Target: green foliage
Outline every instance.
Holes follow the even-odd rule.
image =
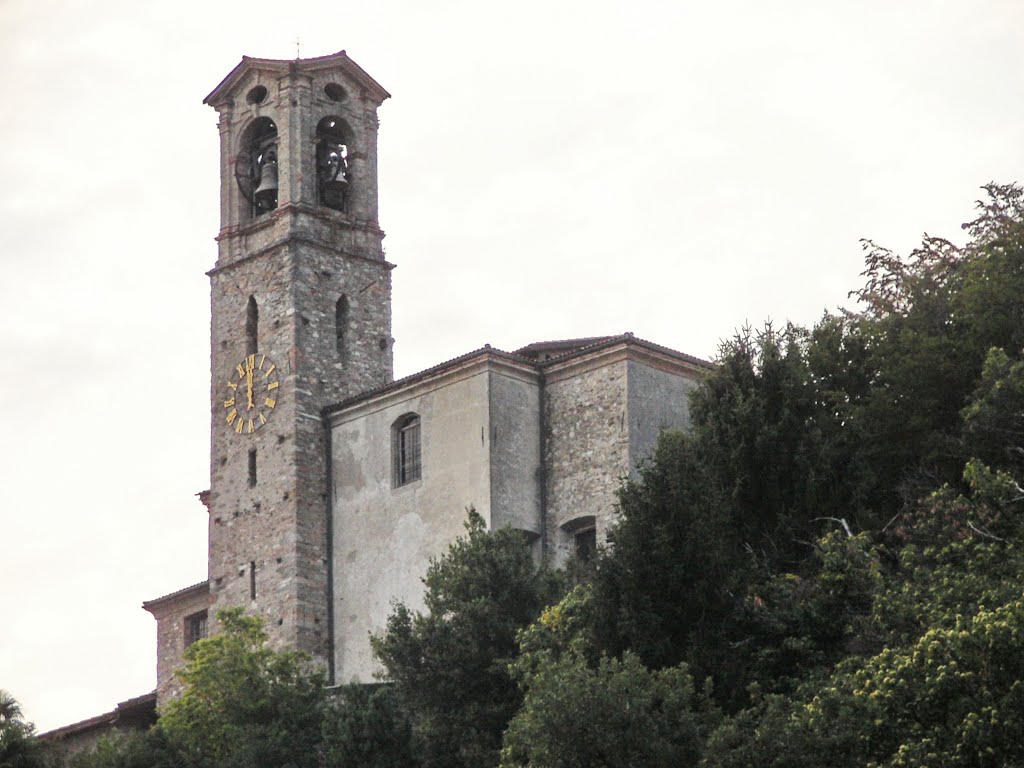
[[[886,649],[862,664],[851,659],[827,679],[808,683],[795,699],[774,697],[722,727],[709,742],[707,767],[723,768],[756,765],[787,767],[814,766],[869,766],[909,768],[930,765],[969,768],[1021,765],[1024,757],[1024,658],[1019,651],[1024,638],[1024,601],[1017,599],[995,610],[981,610],[973,618],[960,618],[948,629],[930,629],[906,649]]]
[[[905,543],[896,551],[899,569],[878,594],[872,612],[871,630],[879,647],[901,645],[912,641],[931,628],[950,628],[961,616],[973,616],[983,604],[992,607],[1005,604],[1021,593],[1021,575],[1024,571],[1024,540],[1020,537],[1019,505],[993,494],[1004,492],[996,484],[1005,474],[991,475],[987,469],[971,464],[968,473],[988,478],[993,485],[976,490],[970,497],[954,495],[946,488],[921,501],[916,513],[896,532]]]
[[[1010,650],[1019,641],[1024,612],[1021,600],[1022,538],[1017,518],[1021,499],[1011,478],[973,462],[967,472],[974,490],[969,497],[955,494],[947,487],[922,500],[913,514],[907,515],[889,543],[896,565],[888,569],[872,554],[866,571],[853,560],[854,569],[826,565],[812,580],[846,606],[860,605],[846,625],[845,657],[824,658],[803,668],[784,695],[755,696],[753,704],[724,723],[710,740],[708,765],[721,767],[760,764],[783,766],[1005,765],[1020,759],[1014,743],[1020,715],[1019,652]],[[857,601],[830,587],[838,574],[840,584],[860,584]],[[785,652],[788,638],[766,644],[768,652]],[[774,671],[768,674],[778,692],[780,676]],[[986,529],[997,530],[1008,538],[995,536]],[[782,620],[795,624],[784,611]]]
[[[864,533],[853,537],[836,530],[817,541],[811,564],[804,569],[804,575],[784,573],[752,581],[729,643],[743,671],[745,685],[760,693],[791,693],[807,675],[837,662],[863,641],[863,628],[883,581],[878,552]]]
[[[818,466],[831,455],[828,446],[833,423],[824,406],[810,361],[808,333],[790,325],[780,332],[768,326],[756,335],[748,328],[721,346],[718,366],[691,398],[694,449],[712,486],[722,494],[723,509],[739,543],[769,563],[789,563],[805,555],[803,548],[794,546],[794,532],[804,533],[807,521],[822,509],[835,508],[833,484],[821,481],[825,473]]]
[[[407,715],[399,707],[392,688],[386,685],[373,686],[354,684],[341,688],[324,711],[322,766],[326,768],[404,768],[415,766],[411,749],[411,727]]]
[[[43,764],[43,757],[34,739],[34,728],[32,724],[24,720],[20,706],[16,699],[6,691],[0,688],[0,768],[40,768]]]
[[[627,481],[620,492],[620,518],[613,532],[615,546],[598,564],[593,581],[593,633],[600,650],[615,656],[630,648],[647,665],[655,668],[676,665],[687,657],[702,676],[716,658],[696,658],[694,653],[705,649],[713,657],[722,640],[723,623],[730,612],[749,560],[725,507],[722,490],[710,476],[698,449],[690,437],[679,433],[665,433],[649,463],[641,469],[638,480]]]
[[[68,768],[177,768],[180,764],[177,756],[167,743],[162,731],[156,727],[144,732],[129,732],[119,733],[100,739],[95,748],[77,753],[70,758],[67,763]]]
[[[402,604],[396,604],[384,634],[371,639],[374,651],[384,666],[386,678],[392,682],[398,703],[410,715],[418,757],[427,766],[496,766],[503,731],[522,701],[508,666],[517,654],[516,633],[535,619],[558,592],[557,582],[550,573],[537,569],[520,533],[509,528],[489,533],[482,518],[471,509],[465,535],[454,542],[444,556],[432,562],[424,579],[426,613],[415,612]]]
[[[992,465],[1008,467],[1018,471],[1024,468],[1024,361],[1011,359],[1001,348],[992,348],[986,357],[980,381],[969,404],[962,411],[965,427],[965,440],[968,453]]]
[[[186,686],[181,696],[167,704],[157,725],[177,754],[181,765],[197,767],[262,766],[269,768],[316,766],[320,732],[323,676],[302,653],[272,650],[267,644],[267,637],[258,618],[244,615],[241,609],[230,609],[218,613],[221,631],[190,646],[186,651],[186,665],[179,675]]]
[[[596,623],[594,612],[595,603],[592,584],[577,584],[560,601],[544,609],[536,621],[520,631],[518,638],[520,656],[512,665],[512,669],[520,680],[532,673],[535,663],[544,658],[560,658],[562,654],[570,653],[587,660],[593,665],[598,659],[594,630]]]
[[[523,681],[527,691],[524,704],[506,731],[501,767],[542,766],[549,768],[625,768],[642,765],[651,768],[697,765],[706,734],[715,717],[706,696],[695,691],[693,681],[685,665],[652,672],[645,668],[634,654],[626,652],[621,660],[602,658],[595,668],[573,652],[556,656],[542,652]]]

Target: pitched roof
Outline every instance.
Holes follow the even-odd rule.
[[[117,726],[142,727],[152,725],[156,720],[156,691],[119,702],[114,710],[65,726],[41,734],[37,737],[42,741],[53,741],[75,736],[92,730],[107,729]]]
[[[704,360],[636,337],[629,332],[615,336],[600,336],[533,343],[511,353],[494,347],[489,344],[421,371],[369,390],[322,409],[321,413],[325,416],[355,404],[441,374],[476,360],[488,358],[510,362],[529,367],[539,372],[552,365],[588,355],[622,343],[633,345],[667,355],[694,367],[711,369],[712,364]]]
[[[148,611],[187,596],[209,591],[209,580],[189,586],[166,595],[143,602],[142,607]]]

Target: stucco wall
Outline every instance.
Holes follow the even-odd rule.
[[[539,394],[536,374],[516,377],[495,371],[490,377],[491,500],[492,528],[508,526],[537,534],[541,534],[539,466],[540,436]]]
[[[415,609],[422,608],[422,579],[431,558],[442,554],[453,539],[463,533],[467,507],[472,506],[490,521],[488,375],[482,370],[436,385],[424,385],[336,417],[332,433],[333,572],[336,682],[371,682],[378,667],[371,656],[368,634],[382,632],[395,598]],[[392,425],[406,413],[417,413],[421,421],[422,479],[395,489],[392,482]]]
[[[696,379],[650,366],[638,361],[628,361],[629,459],[630,471],[635,472],[637,465],[653,453],[660,432],[664,429],[688,429],[690,424],[688,404],[689,392],[698,384]]]

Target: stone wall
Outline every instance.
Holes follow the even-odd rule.
[[[575,534],[594,526],[598,545],[606,541],[609,528],[615,521],[618,489],[626,477],[635,473],[638,465],[652,454],[662,429],[685,429],[689,424],[688,394],[708,369],[705,362],[628,337],[545,364],[545,463],[547,498],[546,539],[548,562],[560,566],[573,552]]]
[[[627,419],[627,363],[624,358],[578,361],[565,367],[552,367],[546,378],[545,397],[547,504],[547,556],[554,565],[562,564],[572,552],[572,535],[565,527],[580,517],[594,516],[596,524],[598,541],[603,541],[608,525],[613,519],[616,501],[615,492],[629,467],[629,433]]]
[[[386,262],[351,256],[303,242],[293,242],[212,273],[214,301],[212,336],[214,378],[211,394],[210,580],[217,607],[240,604],[262,617],[274,641],[327,658],[326,442],[320,409],[353,393],[383,385],[391,379],[390,268]],[[237,434],[226,422],[227,382],[246,353],[245,318],[249,295],[254,297],[259,308],[259,356],[275,364],[280,386],[268,423],[253,433]],[[336,304],[345,295],[348,307],[340,351],[336,321]],[[256,483],[251,483],[250,451],[255,451]]]
[[[203,582],[167,596],[144,603],[143,607],[153,615],[157,622],[157,699],[161,704],[180,693],[181,686],[174,673],[181,666],[187,639],[186,622],[187,618],[204,611],[208,613],[207,626],[211,628],[214,617],[209,608],[211,600],[208,582]]]
[[[298,648],[326,660],[329,654],[328,601],[328,507],[326,473],[327,433],[320,414],[324,407],[389,382],[392,377],[390,265],[384,259],[377,217],[376,110],[386,94],[344,55],[292,62],[246,59],[207,99],[220,113],[222,218],[217,265],[211,272],[211,468],[209,546],[209,582],[215,609],[237,605],[262,618],[275,646]],[[278,207],[254,219],[235,179],[235,163],[252,122],[266,117],[277,127]],[[227,383],[248,353],[247,307],[251,296],[258,306],[257,375],[268,376],[271,364],[279,384],[274,393],[264,392],[274,409],[264,411],[268,422],[238,432],[226,423],[235,399]],[[317,122],[329,114],[346,122],[351,156],[350,204],[344,213],[317,205],[315,149]],[[251,98],[256,85],[267,89],[261,100]],[[346,302],[339,330],[338,301]],[[324,88],[331,83],[342,86],[331,94]]]

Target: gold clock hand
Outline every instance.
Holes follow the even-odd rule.
[[[250,409],[254,408],[253,393],[253,370],[250,366],[247,370],[247,393],[248,401],[247,408]]]

